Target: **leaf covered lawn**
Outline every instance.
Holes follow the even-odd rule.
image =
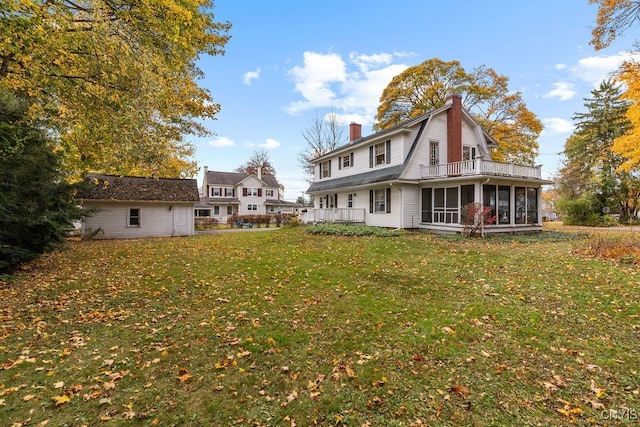
[[[69,249],[44,257],[16,276],[0,279],[0,425],[105,425],[334,426],[541,425],[623,423],[633,411],[640,412],[640,276],[638,267],[571,255],[574,241],[554,232],[535,239],[510,238],[462,240],[417,233],[392,238],[315,236],[299,228],[256,233],[239,233],[152,240],[71,242]]]

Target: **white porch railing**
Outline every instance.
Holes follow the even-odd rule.
[[[365,223],[365,209],[353,208],[323,208],[325,209],[316,208],[311,212],[313,215],[313,222],[343,223]]]
[[[512,163],[503,163],[477,158],[473,160],[434,165],[420,165],[420,171],[422,179],[436,178],[454,176],[480,175],[484,174],[535,179],[542,179],[541,166],[533,166],[519,165]]]

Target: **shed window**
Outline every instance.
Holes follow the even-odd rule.
[[[140,209],[138,208],[130,208],[128,214],[128,226],[131,227],[140,227]]]

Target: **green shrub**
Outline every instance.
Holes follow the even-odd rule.
[[[574,199],[565,199],[560,201],[559,207],[564,213],[564,217],[563,222],[568,225],[575,225],[596,226],[601,223],[600,207],[598,202],[591,195],[587,195]]]
[[[400,236],[405,234],[405,231],[400,229],[396,230],[392,230],[380,227],[365,226],[359,225],[331,224],[324,223],[307,226],[306,231],[312,234],[344,236],[366,236],[389,237]]]

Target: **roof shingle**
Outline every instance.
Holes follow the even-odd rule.
[[[76,195],[76,199],[97,200],[132,201],[152,201],[195,202],[200,201],[196,179],[151,178],[107,175],[90,174],[86,178],[89,187],[80,191]]]

